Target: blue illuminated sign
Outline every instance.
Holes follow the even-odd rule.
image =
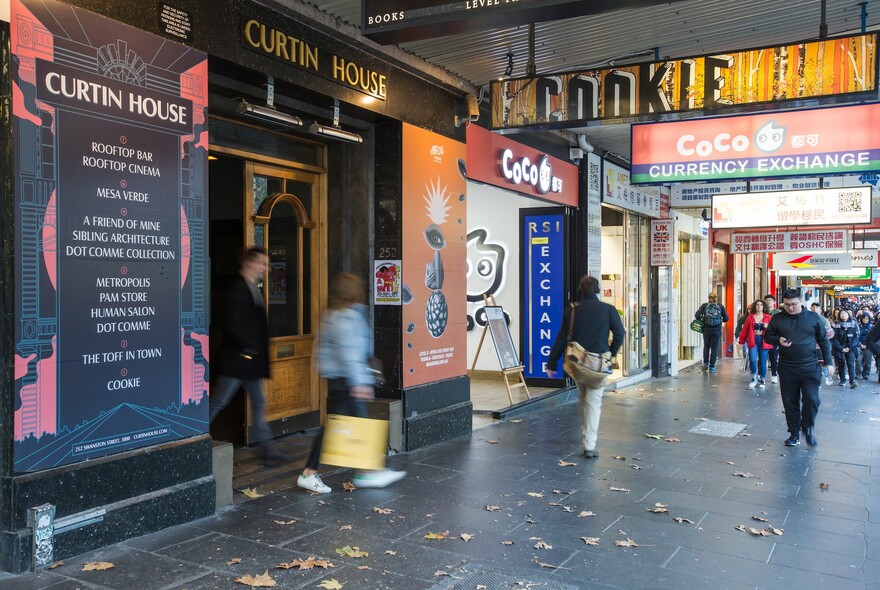
[[[522,292],[522,327],[524,376],[528,378],[546,378],[546,362],[562,320],[565,304],[565,236],[566,226],[564,214],[522,215],[522,253],[523,257]]]

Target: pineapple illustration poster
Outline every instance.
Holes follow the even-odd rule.
[[[464,375],[467,362],[467,346],[466,273],[467,269],[465,144],[426,130],[403,124],[403,246],[402,275],[404,287],[403,308],[403,386],[408,387]]]

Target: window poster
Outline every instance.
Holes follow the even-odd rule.
[[[510,334],[504,310],[501,306],[485,306],[484,308],[486,315],[487,324],[492,337],[500,365],[502,370],[521,366]]]
[[[195,435],[207,431],[208,379],[206,230],[207,154],[207,60],[204,53],[55,0],[12,0],[11,27],[16,217],[16,296],[14,456],[15,471],[36,471]]]
[[[466,210],[465,144],[426,130],[403,124],[403,200],[402,209],[403,223],[402,292],[403,312],[403,387],[409,387],[465,375],[467,360],[467,230]]]

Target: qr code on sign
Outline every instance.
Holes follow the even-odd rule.
[[[853,212],[862,212],[862,203],[861,194],[857,192],[842,192],[839,197],[838,212],[842,213]]]

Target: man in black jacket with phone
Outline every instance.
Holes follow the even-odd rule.
[[[782,311],[773,316],[764,335],[764,341],[780,347],[779,366],[780,390],[790,437],[785,442],[786,447],[799,445],[799,432],[803,431],[807,443],[812,446],[817,444],[813,429],[820,402],[819,389],[822,374],[816,354],[816,346],[819,346],[825,367],[833,374],[831,351],[823,321],[818,315],[804,308],[797,289],[787,289],[783,294]]]

